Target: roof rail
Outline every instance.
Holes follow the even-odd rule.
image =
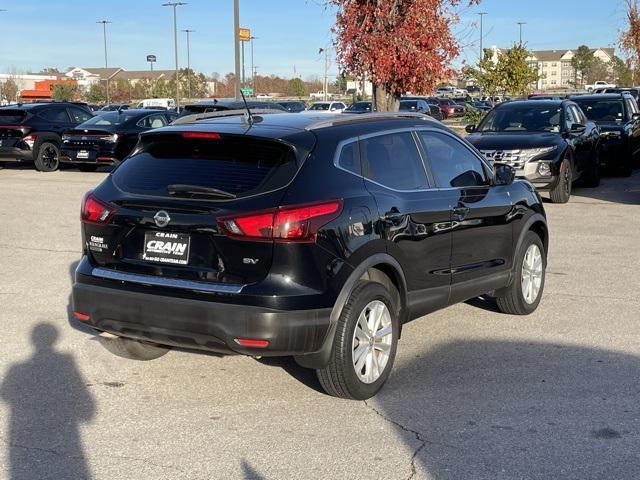
[[[436,121],[431,116],[424,114],[415,112],[403,111],[392,111],[390,112],[375,112],[353,115],[342,115],[325,120],[321,120],[317,122],[310,124],[306,127],[306,130],[312,130],[330,127],[345,124],[356,123],[364,121],[370,121],[390,119],[400,119],[404,118],[409,119],[418,119],[430,121]]]
[[[239,116],[245,116],[247,113],[246,109],[237,109],[235,110],[224,110],[212,112],[200,113],[188,115],[180,117],[172,122],[172,125],[177,125],[195,123],[202,120]],[[283,111],[275,109],[252,109],[251,114],[264,114],[287,113]]]

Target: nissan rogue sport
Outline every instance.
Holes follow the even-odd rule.
[[[410,320],[480,295],[493,295],[502,313],[531,314],[540,302],[544,285],[549,232],[541,199],[527,180],[514,180],[514,170],[506,164],[490,165],[470,144],[429,116],[406,112],[345,115],[272,113],[245,115],[223,112],[179,119],[174,125],[143,133],[134,151],[99,186],[86,194],[81,209],[83,255],[74,277],[73,310],[76,319],[111,337],[113,349],[132,358],[151,359],[164,354],[169,346],[254,356],[293,356],[301,366],[315,369],[322,387],[331,395],[354,399],[368,399],[381,388],[391,372],[402,328]]]

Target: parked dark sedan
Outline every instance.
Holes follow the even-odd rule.
[[[588,118],[598,124],[601,130],[602,146],[602,163],[617,169],[622,175],[627,176],[631,175],[633,166],[640,158],[640,112],[636,101],[630,93],[613,93],[609,94],[586,95],[572,98],[575,103],[579,105]]]
[[[420,99],[415,99],[411,100],[407,99],[403,99],[400,101],[399,110],[402,111],[408,111],[426,114],[438,120],[443,120],[444,116],[443,117],[442,110],[436,105],[430,105],[426,100]]]
[[[442,110],[438,105],[438,102],[434,99],[430,97],[411,96],[401,97],[401,101],[418,100],[422,100],[426,102],[429,106],[429,111],[424,113],[426,113],[437,120],[442,120],[446,117]]]
[[[368,101],[358,101],[360,102],[355,102],[348,106],[343,112],[349,114],[359,114],[368,113],[372,111],[372,102]]]
[[[126,157],[137,144],[139,133],[166,126],[178,115],[166,110],[130,109],[125,111],[106,112],[102,115],[94,117],[71,130],[66,131],[62,137],[62,142],[60,162],[76,164],[81,170],[89,171],[94,170],[100,165],[113,165],[118,163]]]
[[[599,168],[599,149],[600,135],[598,125],[587,119],[576,103],[568,100],[526,100],[503,103],[497,106],[487,114],[477,127],[473,125],[467,126],[468,140],[480,150],[490,162],[507,163],[516,169],[516,176],[528,179],[537,189],[549,191],[551,199],[554,203],[566,203],[570,198],[573,182],[580,179],[588,186],[596,186],[600,183]]]
[[[243,110],[246,108],[243,100],[229,99],[213,99],[185,105],[180,114],[181,118],[183,116],[203,113],[223,111],[234,110]],[[253,100],[247,100],[247,104],[250,109],[265,109],[278,110],[284,112],[287,110],[282,106],[276,102],[272,102]]]
[[[284,108],[287,112],[294,113],[298,113],[306,110],[307,106],[303,101],[281,101],[277,102],[274,102]]]

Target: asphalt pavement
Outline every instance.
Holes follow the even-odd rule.
[[[546,204],[550,227],[550,253],[546,288],[540,308],[528,318],[498,314],[490,301],[474,300],[416,320],[404,328],[394,371],[383,391],[367,402],[338,400],[322,393],[313,373],[287,359],[263,360],[241,357],[226,357],[175,350],[155,361],[137,362],[112,355],[97,337],[72,326],[69,320],[69,297],[72,272],[80,255],[79,208],[82,195],[107,175],[70,170],[43,174],[26,167],[0,169],[0,473],[0,479],[305,479],[309,478],[384,479],[638,479],[640,470],[640,171],[630,178],[606,178],[599,189],[576,189],[569,205]]]

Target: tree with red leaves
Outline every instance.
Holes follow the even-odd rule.
[[[338,8],[335,29],[336,39],[335,44],[338,54],[338,60],[347,73],[360,77],[366,76],[373,82],[376,110],[381,111],[397,110],[400,97],[408,91],[419,93],[432,91],[438,81],[452,76],[451,62],[458,55],[459,45],[451,31],[452,25],[459,20],[454,8],[462,3],[477,4],[481,0],[327,0]]]
[[[640,10],[638,6],[637,0],[626,0],[626,9],[628,25],[626,29],[621,32],[620,45],[621,43],[622,50],[628,54],[630,62],[634,72],[640,62]]]

